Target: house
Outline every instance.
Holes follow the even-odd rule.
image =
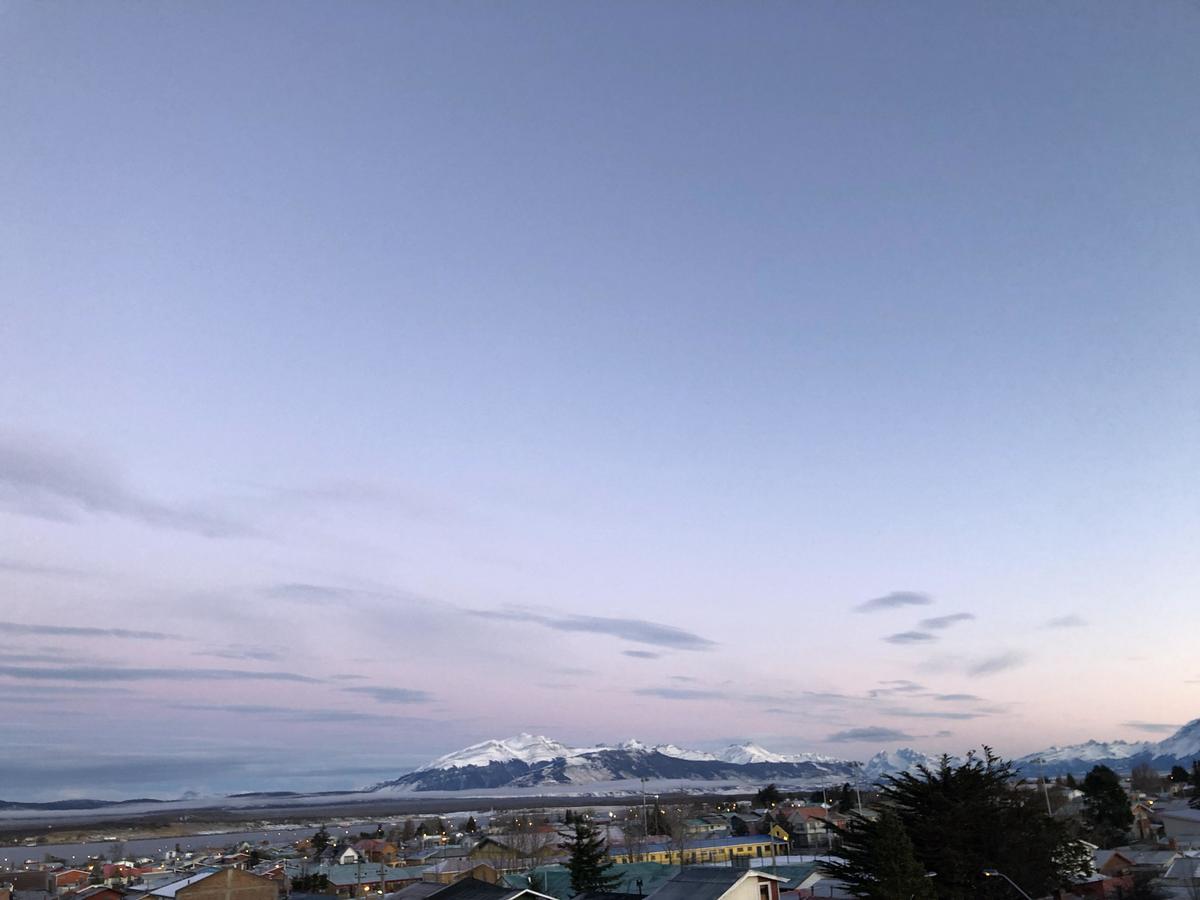
[[[744,870],[722,867],[687,867],[652,894],[652,900],[780,900],[779,885],[785,879],[757,870]]]
[[[192,875],[162,884],[144,891],[131,891],[127,896],[132,900],[279,900],[279,883],[236,868],[202,870]]]
[[[770,858],[775,855],[785,855],[788,851],[787,842],[768,835],[701,839],[679,843],[671,842],[649,843],[638,850],[633,848],[613,848],[609,855],[615,863],[652,862],[673,865],[692,865],[710,863],[727,863],[735,859]]]
[[[562,856],[563,852],[560,846],[561,838],[556,831],[551,829],[543,831],[531,831],[507,836],[503,839],[492,836],[485,836],[465,853],[471,860],[491,863],[498,871],[518,871]]]
[[[379,839],[364,839],[353,845],[353,849],[367,861],[374,863],[394,864],[399,856],[399,848],[392,842]]]
[[[1149,873],[1161,876],[1176,859],[1181,858],[1182,854],[1175,850],[1142,850],[1124,849],[1119,852],[1130,860],[1134,872]]]
[[[1200,858],[1182,857],[1172,862],[1163,876],[1164,883],[1174,886],[1179,885],[1188,885],[1195,881],[1200,879]]]
[[[832,826],[845,822],[844,816],[822,806],[817,805],[792,808],[779,813],[791,838],[792,845],[799,847],[813,847],[828,846],[832,843],[834,832]]]
[[[1200,839],[1200,809],[1193,809],[1186,807],[1171,809],[1160,809],[1155,812],[1163,826],[1164,835],[1168,838],[1181,838],[1187,840],[1195,840]]]
[[[422,876],[422,881],[444,884],[450,884],[464,878],[470,878],[492,884],[499,883],[500,873],[492,864],[468,858],[443,860],[426,868]]]
[[[556,900],[552,897],[526,888],[514,889],[469,878],[465,878],[452,884],[444,886],[427,883],[412,885],[390,896],[388,900],[424,900],[429,897],[438,900]]]
[[[408,867],[391,867],[381,864],[338,865],[320,868],[314,874],[324,874],[328,879],[329,885],[342,897],[356,897],[370,891],[383,891],[396,890],[421,879],[427,870],[428,866]]]
[[[80,869],[71,868],[54,872],[55,887],[60,894],[65,892],[79,889],[88,885],[90,881],[90,872]]]
[[[699,837],[709,837],[728,836],[730,832],[729,822],[721,816],[709,816],[705,815],[687,819],[684,823],[685,832],[689,835]]]
[[[1133,868],[1133,860],[1120,851],[1097,849],[1093,851],[1093,867],[1096,872],[1105,876],[1112,876],[1125,874]]]
[[[123,890],[102,885],[93,885],[64,895],[64,900],[122,900],[124,894]]]

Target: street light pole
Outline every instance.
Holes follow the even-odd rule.
[[[982,873],[985,877],[998,877],[1002,878],[1007,882],[1026,900],[1033,900],[1033,898],[1023,890],[1010,878],[996,869],[984,869]]]

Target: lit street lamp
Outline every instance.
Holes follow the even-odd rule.
[[[1011,878],[995,869],[984,869],[982,874],[987,877],[998,877],[1002,878],[1007,882],[1026,900],[1033,900],[1033,898],[1019,887]]]

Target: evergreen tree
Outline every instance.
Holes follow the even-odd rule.
[[[608,857],[606,845],[598,830],[585,821],[576,819],[573,834],[560,846],[570,854],[567,864],[572,889],[575,893],[612,890],[619,881],[619,876],[610,872],[613,863]]]
[[[1190,776],[1188,770],[1179,765],[1173,765],[1168,779],[1173,783],[1178,784],[1185,784],[1190,782]]]
[[[311,839],[311,845],[318,854],[329,846],[331,839],[329,834],[323,824]]]
[[[1134,820],[1130,801],[1116,773],[1106,766],[1097,765],[1086,776],[1081,787],[1084,794],[1083,820],[1091,839],[1101,847],[1108,848],[1124,843]]]
[[[1190,805],[1194,808],[1200,808],[1200,760],[1195,760],[1192,764],[1191,782],[1192,786],[1192,791]]]
[[[773,808],[784,799],[783,795],[774,783],[771,783],[762,788],[754,797],[754,804],[756,808]]]
[[[404,842],[412,840],[416,835],[416,830],[414,822],[411,818],[405,820],[401,837]]]
[[[1067,787],[1071,789],[1075,789],[1079,786],[1073,774],[1069,773],[1066,776],[1066,783]]]
[[[660,804],[656,797],[653,807],[649,813],[649,824],[648,833],[654,835],[661,835],[670,833],[670,825],[666,815]]]
[[[472,834],[478,831],[478,825],[473,815],[470,815],[464,824],[462,829],[465,833]]]
[[[845,880],[854,896],[871,900],[896,900],[902,898],[917,900],[932,900],[937,896],[931,881],[917,857],[912,841],[895,811],[885,808],[877,820],[858,819],[855,842],[842,848],[843,861],[831,864],[827,868],[838,877]]]
[[[963,764],[955,766],[944,756],[937,771],[922,767],[916,772],[884,777],[879,789],[882,808],[891,810],[911,842],[921,874],[932,873],[927,885],[939,900],[971,900],[995,896],[1000,887],[982,874],[985,869],[999,869],[1033,896],[1040,896],[1087,874],[1092,860],[1061,822],[1046,815],[1044,801],[1014,788],[1012,765],[985,748],[982,758],[970,753]],[[852,814],[846,828],[835,828],[842,840],[841,859],[825,867],[861,897],[883,897],[877,890],[882,881],[910,869],[902,860],[897,837],[880,837],[880,826],[863,816]],[[882,846],[890,847],[887,865],[875,853]]]
[[[854,805],[851,787],[849,783],[844,783],[841,790],[837,806],[838,812],[844,814],[850,812]]]

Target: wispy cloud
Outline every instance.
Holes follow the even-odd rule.
[[[915,736],[896,729],[879,726],[867,726],[848,729],[834,733],[826,739],[830,742],[874,742],[887,743],[901,741],[913,740]]]
[[[887,715],[910,718],[953,720],[970,720],[983,717],[985,713],[979,712],[924,710],[918,710],[906,708],[888,708],[880,711]]]
[[[18,574],[71,578],[80,578],[88,574],[80,570],[62,567],[41,565],[12,559],[0,559],[0,571]]]
[[[997,673],[1019,667],[1027,661],[1027,655],[1019,651],[1008,651],[982,659],[970,664],[967,671],[969,675],[978,677]]]
[[[235,715],[259,717],[270,717],[288,721],[307,723],[375,722],[394,722],[397,717],[349,710],[316,708],[310,709],[248,704],[176,704],[173,708],[186,711],[213,712]]]
[[[929,630],[940,630],[948,628],[958,623],[973,620],[977,617],[971,613],[962,612],[941,616],[928,618],[921,620],[918,624],[918,628]]]
[[[626,656],[639,659],[656,659],[661,658],[662,654],[654,651],[636,650],[625,650],[621,652]]]
[[[933,602],[930,596],[923,593],[908,591],[895,591],[888,594],[865,601],[854,608],[856,612],[869,613],[911,606],[929,605]]]
[[[147,681],[281,681],[313,683],[319,683],[320,679],[289,672],[265,672],[225,669],[203,668],[134,668],[99,666],[72,666],[32,667],[0,665],[0,676],[23,680],[41,681],[45,680],[68,681],[110,681],[114,682]]]
[[[129,639],[144,640],[182,640],[181,636],[157,631],[106,627],[76,626],[69,626],[23,623],[0,621],[0,632],[11,634],[30,635],[67,636]]]
[[[890,643],[903,645],[910,644],[917,644],[933,642],[937,640],[936,636],[926,632],[918,631],[906,631],[887,636],[883,639]]]
[[[199,651],[195,651],[193,655],[236,660],[272,661],[282,658],[282,654],[277,651],[251,645],[231,645],[227,647],[220,647]]]
[[[642,643],[671,649],[695,651],[710,650],[716,646],[716,642],[675,626],[637,619],[617,618],[577,615],[557,615],[517,608],[496,610],[469,610],[469,614],[481,617],[508,621],[533,623],[559,631],[604,634],[637,643]]]
[[[1076,614],[1068,614],[1049,620],[1046,624],[1046,628],[1074,628],[1085,627],[1088,623],[1080,616]]]
[[[427,691],[400,687],[351,686],[340,689],[344,692],[369,696],[381,703],[396,704],[413,704],[429,702],[434,698]]]
[[[0,508],[19,514],[62,521],[72,521],[83,515],[106,515],[139,522],[149,526],[189,532],[208,537],[230,537],[249,533],[246,527],[222,516],[194,507],[157,501],[142,494],[127,484],[115,467],[90,454],[35,436],[0,430]]]
[[[1178,730],[1180,726],[1176,724],[1164,723],[1156,723],[1140,721],[1130,721],[1122,722],[1121,726],[1152,733],[1161,733],[1168,734],[1173,733]]]
[[[933,699],[945,702],[979,702],[984,699],[974,694],[966,693],[950,693],[946,694],[936,694]]]
[[[314,605],[340,604],[357,597],[357,592],[345,588],[297,582],[298,583],[281,583],[264,587],[260,593],[269,598]]]
[[[882,686],[868,691],[866,695],[870,698],[884,697],[898,694],[917,694],[925,691],[925,687],[918,683],[905,679],[878,682]]]
[[[634,693],[641,696],[648,696],[671,700],[689,700],[720,699],[726,696],[720,692],[711,690],[663,687],[636,689]]]

